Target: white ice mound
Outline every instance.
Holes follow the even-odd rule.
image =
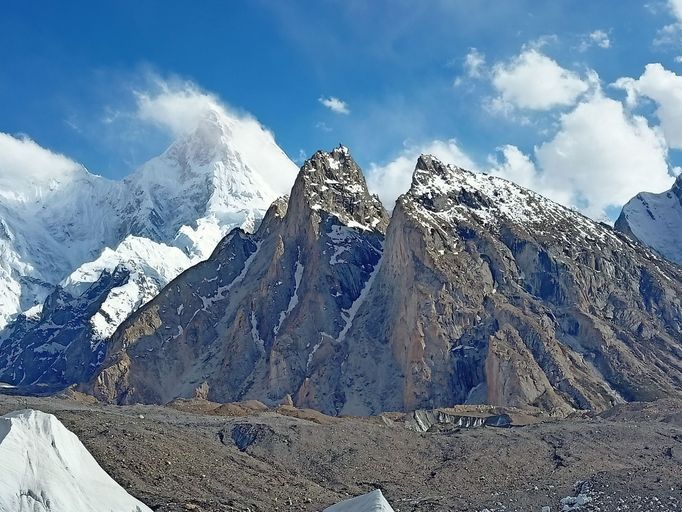
[[[71,432],[53,415],[33,410],[21,410],[0,417],[0,511],[23,512],[151,512],[150,508],[131,496],[103,470],[75,435]]]
[[[327,508],[322,512],[394,512],[393,508],[389,504],[384,497],[381,490],[377,489],[367,494],[356,497],[339,503]]]

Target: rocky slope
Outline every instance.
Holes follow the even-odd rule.
[[[387,234],[383,263],[368,301],[385,307],[386,312],[377,318],[367,314],[350,334],[361,345],[373,347],[377,366],[390,354],[399,367],[392,381],[384,379],[383,391],[402,390],[391,407],[410,408],[449,403],[484,402],[502,405],[530,404],[559,413],[577,409],[603,409],[622,400],[647,400],[679,391],[682,383],[682,312],[680,300],[682,274],[679,268],[662,260],[606,227],[505,180],[444,165],[429,156],[419,159],[410,191],[399,199]],[[370,398],[365,409],[376,410],[382,406]]]
[[[88,378],[92,363],[100,356],[100,346],[127,316],[156,295],[161,288],[187,268],[209,256],[220,239],[235,226],[252,231],[286,182],[294,182],[296,167],[276,145],[271,135],[253,120],[236,118],[218,110],[208,111],[196,127],[120,183],[91,175],[84,168],[68,169],[55,181],[16,188],[20,193],[0,195],[0,253],[3,257],[0,272],[0,329],[7,320],[11,322],[0,331],[0,381],[19,386],[62,387]],[[267,177],[278,171],[282,176],[275,181]]]
[[[362,414],[469,403],[538,407],[562,416],[576,409],[603,409],[622,401],[647,400],[679,393],[682,386],[682,270],[615,231],[504,180],[447,166],[428,156],[419,158],[410,191],[399,199],[390,222],[378,200],[368,194],[362,174],[344,147],[328,153],[319,152],[303,166],[288,201],[275,202],[255,235],[234,230],[207,261],[185,272],[117,330],[107,351],[103,368],[88,388],[100,398],[118,403],[145,402],[165,403],[177,397],[199,396],[221,402],[255,398],[274,403],[290,394],[296,404],[334,414]]]
[[[682,482],[678,474],[682,460],[682,403],[669,400],[644,404],[624,404],[603,415],[537,422],[518,428],[432,428],[425,432],[408,429],[401,413],[369,418],[336,418],[288,407],[237,410],[237,404],[222,405],[198,400],[186,401],[182,412],[171,407],[134,405],[122,407],[46,398],[0,396],[0,415],[17,408],[31,407],[55,414],[79,438],[100,464],[124,488],[157,512],[294,511],[318,512],[335,503],[379,488],[397,512],[540,512],[547,506],[552,512],[563,511],[563,504],[583,493],[591,501],[582,511],[621,512],[625,511],[670,512],[682,508]],[[218,411],[202,412],[216,406]]]
[[[682,265],[682,175],[677,178],[671,190],[658,194],[643,192],[637,195],[625,205],[615,224],[616,229],[633,237],[656,251],[667,259]]]

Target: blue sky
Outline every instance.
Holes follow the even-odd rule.
[[[678,56],[682,54],[682,5],[678,0],[624,1],[427,0],[359,1],[136,1],[4,2],[0,9],[0,132],[28,136],[46,148],[69,156],[97,173],[119,179],[169,144],[170,133],[149,126],[143,129],[135,117],[136,93],[145,92],[160,80],[175,82],[189,80],[235,109],[249,112],[272,131],[292,160],[343,141],[379,186],[406,179],[399,159],[438,146],[459,163],[499,173],[594,215],[609,214],[642,186],[663,190],[678,171],[680,142],[673,140],[676,118],[682,111]],[[604,118],[607,137],[592,147],[582,147],[596,137],[584,131],[591,119],[597,127]],[[615,144],[613,160],[584,156]],[[619,171],[633,157],[619,154],[631,150],[635,140],[637,168]],[[582,166],[584,177],[567,177],[575,166]],[[646,65],[657,63],[662,65],[644,77]],[[607,196],[610,182],[617,190],[612,201]],[[592,191],[591,173],[600,174]]]

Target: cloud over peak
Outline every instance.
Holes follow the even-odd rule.
[[[0,197],[9,198],[26,199],[35,194],[39,194],[48,189],[53,189],[79,172],[84,170],[83,166],[63,155],[46,149],[27,137],[17,137],[0,132]]]

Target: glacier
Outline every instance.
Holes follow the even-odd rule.
[[[371,492],[339,503],[325,509],[323,512],[394,512],[393,508],[389,504],[384,497],[381,490],[377,489]]]
[[[151,512],[150,508],[129,494],[103,470],[77,437],[64,426],[55,416],[35,410],[23,410],[10,413],[0,418],[0,510],[18,512],[40,512],[59,511],[80,512]]]

